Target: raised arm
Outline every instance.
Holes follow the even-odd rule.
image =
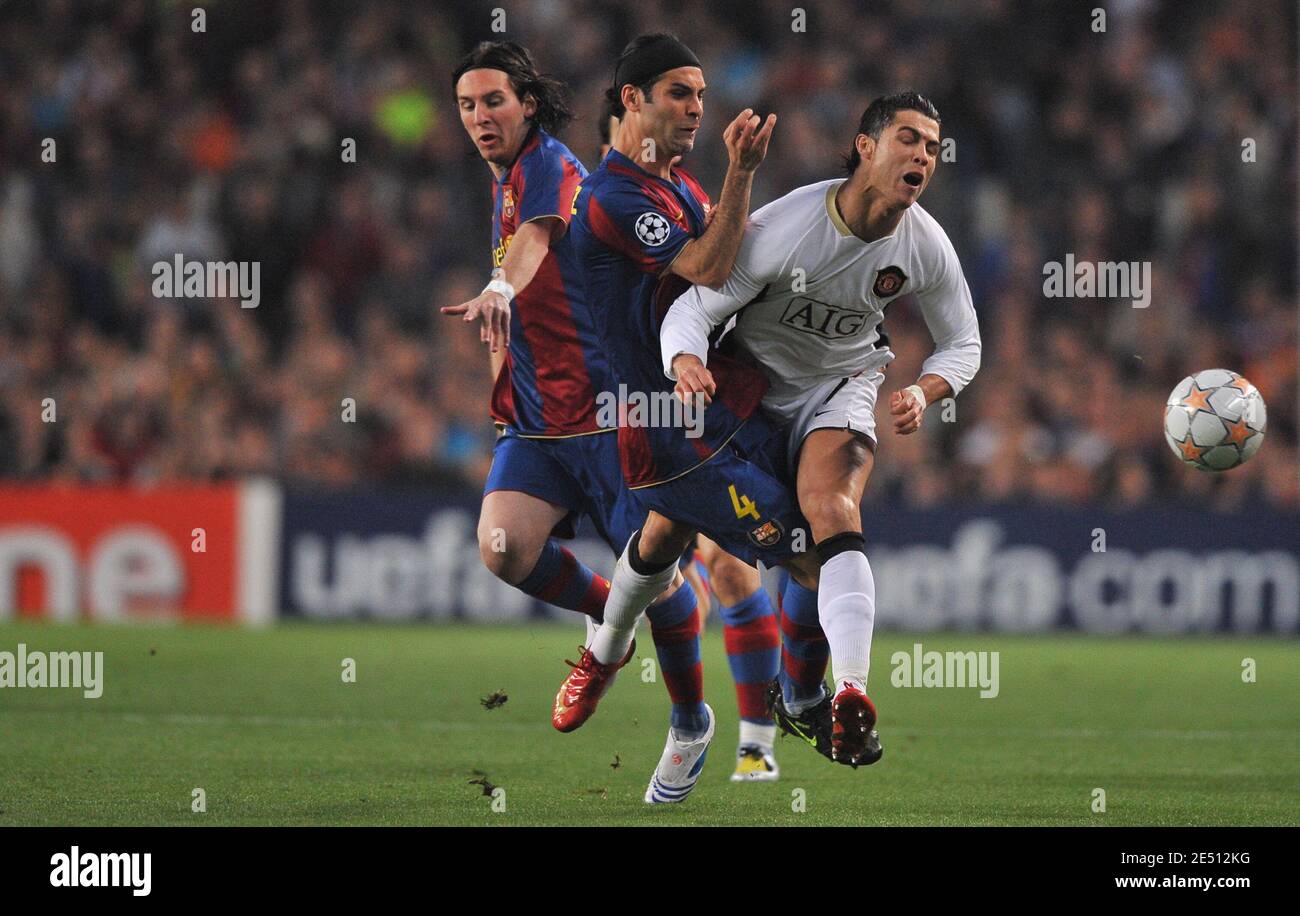
[[[745,230],[754,173],[765,156],[776,119],[776,114],[770,114],[760,128],[760,118],[747,108],[727,128],[724,135],[730,161],[714,216],[704,233],[686,244],[669,267],[669,271],[693,283],[712,288],[720,287],[730,274]]]

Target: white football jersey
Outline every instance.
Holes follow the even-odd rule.
[[[719,291],[695,285],[672,304],[660,331],[664,370],[672,379],[671,360],[681,352],[696,355],[707,365],[710,333],[736,315],[733,334],[740,348],[761,366],[773,385],[764,400],[766,406],[788,405],[832,377],[843,377],[881,368],[895,358],[881,329],[885,308],[903,294],[914,294],[937,347],[921,368],[946,380],[956,395],[974,376],[980,363],[981,340],[971,295],[953,247],[940,225],[916,203],[907,209],[893,234],[869,243],[852,234],[835,205],[835,195],[844,178],[801,187],[758,210],[750,219],[732,273]]]

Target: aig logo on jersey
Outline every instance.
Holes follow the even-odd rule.
[[[893,297],[901,291],[908,278],[898,266],[890,266],[877,271],[872,291],[876,297],[883,299]]]
[[[796,297],[790,302],[781,318],[781,323],[797,330],[827,339],[839,339],[853,336],[861,331],[866,321],[867,313],[847,309],[804,297]]]
[[[637,218],[635,225],[635,230],[638,237],[643,243],[650,247],[656,247],[662,244],[668,239],[670,228],[667,219],[659,213],[652,211],[647,211]]]

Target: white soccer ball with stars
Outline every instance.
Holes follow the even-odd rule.
[[[1186,463],[1205,471],[1224,471],[1242,464],[1259,450],[1265,436],[1266,420],[1265,405],[1259,392],[1248,380],[1236,373],[1226,369],[1209,369],[1184,378],[1172,391],[1166,403],[1164,419],[1165,438],[1176,455]]]

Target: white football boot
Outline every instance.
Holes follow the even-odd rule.
[[[715,732],[716,718],[712,709],[705,703],[709,718],[708,728],[704,735],[688,743],[678,742],[671,727],[664,751],[643,798],[647,804],[677,803],[685,800],[695,785],[703,768],[708,748]]]

